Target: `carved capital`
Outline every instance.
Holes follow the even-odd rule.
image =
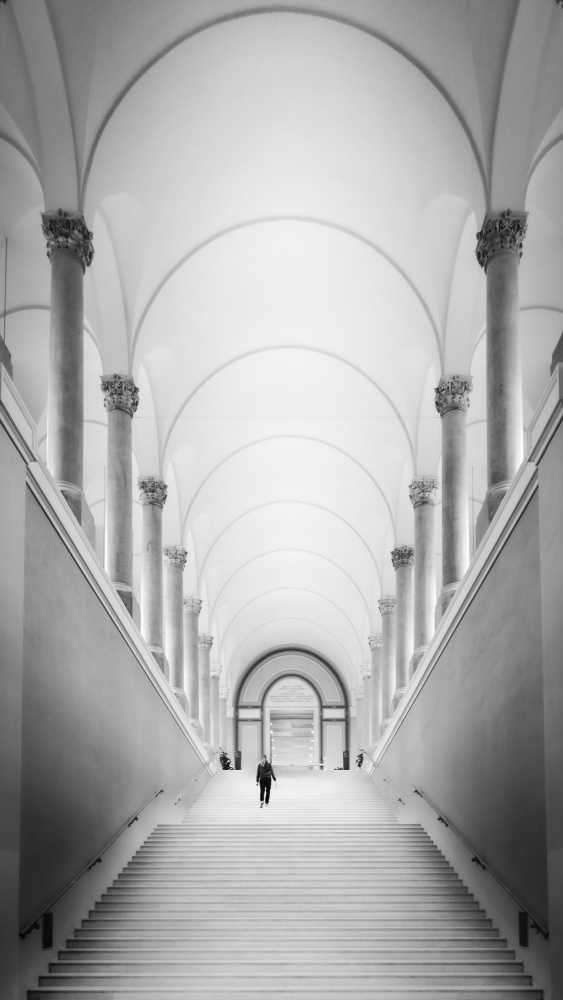
[[[101,376],[101,388],[104,395],[104,404],[106,411],[117,409],[125,410],[131,417],[136,412],[138,405],[139,390],[135,385],[132,379],[115,373],[113,376]]]
[[[187,559],[187,552],[185,548],[181,546],[165,546],[163,549],[163,555],[164,565],[174,565],[180,567],[183,571],[185,567]]]
[[[42,230],[47,243],[47,255],[51,261],[53,254],[60,250],[68,250],[74,253],[80,261],[84,270],[91,264],[94,253],[92,241],[93,233],[88,230],[81,213],[68,213],[60,209],[54,213],[42,213]]]
[[[192,595],[192,596],[185,597],[183,602],[185,611],[199,616],[202,608],[202,599],[197,596]]]
[[[477,241],[476,254],[478,262],[486,271],[490,259],[498,253],[508,252],[513,253],[520,259],[523,252],[523,241],[526,234],[527,224],[527,213],[513,213],[508,208],[506,211],[486,216],[481,229],[477,234]]]
[[[446,411],[453,409],[463,409],[466,413],[470,405],[469,396],[472,390],[473,382],[472,376],[466,376],[454,375],[450,377],[441,377],[438,386],[435,390],[436,395],[435,400],[436,409],[441,417]]]
[[[360,684],[360,686],[356,686],[354,689],[354,693],[356,700],[363,698],[363,688]]]
[[[378,602],[379,609],[382,616],[389,614],[394,614],[396,607],[396,598],[393,596],[383,596]]]
[[[369,679],[371,676],[371,672],[372,666],[371,662],[366,661],[360,665],[360,669],[363,679]]]
[[[222,673],[222,663],[210,663],[210,672],[211,678],[215,678],[219,679]]]
[[[424,504],[431,504],[433,507],[436,503],[436,497],[438,485],[438,478],[433,476],[422,476],[413,478],[409,488],[409,497],[414,508]]]
[[[156,479],[151,476],[138,478],[138,487],[140,491],[140,501],[143,506],[150,504],[163,508],[167,498],[167,485],[160,479]]]
[[[230,687],[226,686],[221,686],[219,689],[219,694],[220,698],[227,700],[229,696],[230,692]]]
[[[410,565],[414,565],[414,548],[410,546],[399,546],[391,551],[391,557],[393,566],[395,570],[400,566]]]
[[[379,649],[382,645],[382,636],[380,632],[375,634],[371,634],[368,638],[368,643],[371,650]]]
[[[213,643],[213,637],[208,634],[200,633],[198,636],[198,647],[207,649],[211,650]]]

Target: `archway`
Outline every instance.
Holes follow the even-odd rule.
[[[241,679],[234,697],[235,747],[235,764],[237,768],[253,769],[261,753],[265,753],[280,766],[337,768],[349,768],[348,700],[345,687],[335,667],[319,654],[307,649],[288,648],[269,652],[250,665]]]

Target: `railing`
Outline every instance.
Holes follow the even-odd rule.
[[[413,786],[414,794],[422,798],[430,807],[437,816],[438,820],[454,834],[472,856],[470,861],[490,874],[501,887],[513,900],[521,911],[526,914],[530,921],[530,929],[534,930],[543,936],[545,940],[549,940],[549,930],[536,915],[530,912],[526,905],[513,892],[493,869],[483,861],[457,829],[427,795],[423,790]],[[390,780],[382,776],[383,782],[391,784]],[[403,798],[398,798],[398,802],[405,805]]]
[[[152,794],[144,803],[129,819],[95,857],[91,862],[87,864],[65,888],[20,932],[20,937],[25,938],[29,933],[35,929],[39,929],[39,922],[52,908],[80,879],[84,874],[98,864],[102,862],[102,857],[124,832],[134,824],[138,819],[141,812],[154,800],[164,793],[165,785]]]

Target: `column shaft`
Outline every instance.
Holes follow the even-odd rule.
[[[396,618],[395,614],[396,600],[393,596],[381,598],[378,602],[382,620],[381,674],[382,710],[381,736],[389,724],[392,711],[392,699],[396,686],[395,663],[396,641]]]
[[[227,702],[230,689],[227,687],[220,687],[219,691],[220,697],[220,747],[226,750],[228,756],[233,760],[233,750],[229,736],[229,732],[227,712]]]
[[[485,270],[487,281],[487,437],[488,461],[487,522],[491,522],[523,458],[523,425],[521,359],[519,332],[519,289],[518,270],[526,228],[526,214],[508,211],[486,217],[478,235],[477,258]]]
[[[199,663],[198,640],[198,619],[202,605],[201,598],[194,596],[184,598],[184,687],[187,694],[189,719],[192,726],[202,740],[203,733],[199,717]]]
[[[414,595],[414,650],[410,666],[411,675],[416,669],[426,650],[434,632],[434,622],[436,598],[435,525],[434,511],[438,481],[434,476],[415,477],[410,486],[409,495],[414,508],[415,532]]]
[[[47,425],[47,464],[77,520],[81,523],[83,492],[83,424],[84,413],[83,306],[83,280],[85,269],[91,262],[93,255],[91,236],[80,214],[70,215],[59,209],[58,213],[43,213],[43,232],[47,241],[47,252],[51,262],[51,291]]]
[[[219,686],[222,669],[221,664],[212,664],[210,674],[210,740],[213,750],[217,751],[221,745],[220,740],[220,693]]]
[[[371,651],[371,732],[372,744],[376,744],[379,739],[380,730],[382,719],[382,696],[381,673],[381,653],[382,639],[381,634],[377,633],[369,636],[368,641]]]
[[[131,615],[133,608],[133,534],[132,455],[132,418],[138,404],[138,390],[131,379],[116,374],[111,377],[103,376],[101,380],[105,407],[108,413],[107,458],[105,512],[105,570]]]
[[[356,700],[356,729],[355,733],[357,746],[353,750],[353,762],[351,762],[351,766],[355,766],[355,758],[360,749],[366,749],[363,745],[363,686],[359,685],[355,687],[354,692]]]
[[[181,546],[166,546],[163,551],[166,570],[167,593],[166,606],[166,641],[165,645],[170,674],[170,681],[176,696],[182,707],[186,710],[187,704],[184,686],[184,644],[183,621],[183,573],[186,561],[186,550]]]
[[[368,752],[372,742],[371,715],[371,709],[372,705],[371,698],[371,662],[362,664],[361,670],[363,679],[363,705],[362,734],[364,749]]]
[[[166,498],[167,488],[162,480],[151,477],[139,478],[138,484],[141,494],[141,501],[143,512],[142,569],[141,609],[141,632],[161,669],[167,674],[163,645],[163,574],[162,551],[162,511]]]
[[[210,718],[210,653],[213,642],[212,636],[205,634],[200,634],[198,638],[199,680],[199,718],[201,723],[203,734],[203,741],[207,746],[211,747]]]
[[[469,404],[469,396],[472,386],[471,376],[453,376],[449,378],[442,378],[436,391],[436,406],[441,416],[442,432],[442,587],[440,613],[444,613],[469,565],[469,522],[466,441],[466,414]]]
[[[414,549],[409,546],[401,546],[394,549],[392,553],[392,559],[396,575],[396,687],[393,699],[393,706],[396,707],[404,693],[408,682],[410,662],[413,650],[413,619],[414,615],[413,594],[413,573]]]

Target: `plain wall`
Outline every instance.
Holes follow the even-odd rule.
[[[128,819],[162,785],[185,787],[203,764],[162,697],[32,493],[28,489],[25,507],[26,525],[24,663],[23,683],[21,821],[21,925],[28,923],[105,846]]]
[[[400,787],[408,782],[424,791],[490,868],[494,870],[534,915],[547,922],[547,891],[542,640],[538,498],[537,492],[532,498],[418,694],[382,756],[381,769]]]

